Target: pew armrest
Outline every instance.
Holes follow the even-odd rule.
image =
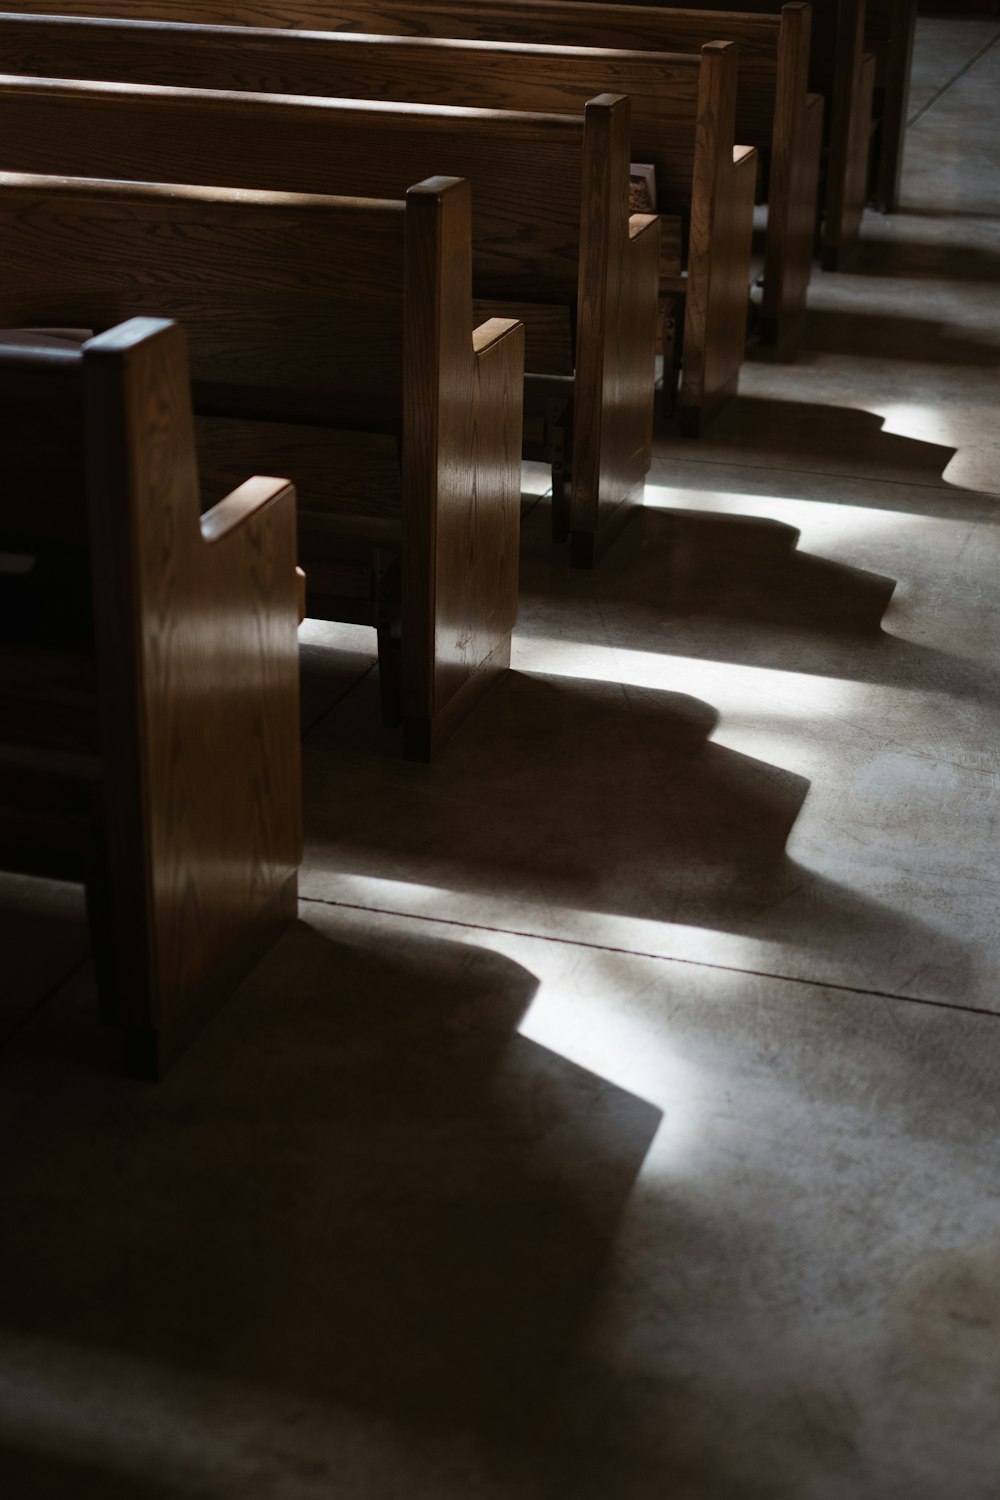
[[[289,480],[262,476],[255,476],[246,480],[203,514],[200,523],[203,540],[207,542],[218,542],[239,527],[249,523],[252,517],[278,503],[286,492],[291,491],[291,504],[294,510],[295,500],[294,488]]]
[[[403,431],[401,656],[403,749],[410,759],[431,760],[478,696],[508,665],[517,604],[523,392],[524,326],[517,319],[491,318],[473,327],[471,193],[468,181],[437,177],[410,189],[407,195],[406,316],[404,335],[404,427]]]
[[[476,356],[486,355],[491,348],[500,344],[503,339],[514,330],[522,326],[518,319],[493,317],[486,320],[473,330],[473,349]]]

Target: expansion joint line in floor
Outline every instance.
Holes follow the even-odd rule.
[[[937,103],[940,99],[955,83],[972,69],[978,61],[1000,41],[1000,31],[990,41],[986,43],[974,57],[954,74],[916,113],[913,117],[906,122],[906,129],[910,128],[917,123],[922,116]]]
[[[594,942],[580,939],[404,911],[375,905],[300,895],[300,902],[334,909],[400,918],[406,920],[546,943],[681,966],[734,974],[819,989],[986,1017],[1000,1021],[1000,1013],[986,1008],[820,979],[803,978],[793,975],[670,955]]]
[[[300,738],[303,742],[328,718],[345,698],[359,687],[376,669],[378,664],[376,659],[356,678],[351,681],[337,696],[332,702],[328,703],[320,713],[301,731]]]

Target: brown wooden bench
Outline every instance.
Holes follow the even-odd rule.
[[[778,15],[713,13],[638,5],[608,7],[583,0],[513,0],[502,5],[473,4],[468,0],[294,0],[268,7],[176,0],[170,14],[179,16],[181,9],[234,18],[245,11],[267,12],[270,26],[322,26],[345,32],[441,38],[445,37],[651,52],[696,52],[712,41],[731,41],[739,47],[734,139],[757,148],[767,162],[768,214],[762,303],[756,331],[766,343],[787,345],[801,322],[814,252],[823,112],[822,97],[808,92],[811,9],[803,0],[785,4]],[[33,36],[25,31],[20,55],[0,53],[0,64],[22,72]],[[633,150],[645,159],[640,113],[633,97]],[[76,56],[87,42],[76,35]],[[623,77],[616,85],[630,92]]]
[[[655,6],[608,7],[574,0],[514,0],[500,7],[476,5],[460,0],[295,0],[271,7],[270,28],[316,25],[342,32],[493,41],[653,52],[698,52],[711,40],[736,41],[740,48],[734,138],[765,153],[770,183],[763,300],[757,332],[768,343],[786,343],[801,321],[814,251],[817,188],[822,134],[822,98],[807,89],[811,8],[800,0],[785,5],[779,15],[736,15],[660,9]],[[93,78],[113,75],[130,81],[209,86],[208,66],[223,66],[246,87],[253,82],[282,90],[297,81],[303,92],[329,92],[329,75],[317,59],[323,52],[320,36],[303,37],[280,48],[265,26],[256,41],[223,33],[199,41],[206,62],[180,56],[181,39],[162,24],[147,21],[136,35],[105,21],[96,27],[72,20],[4,15],[0,29],[0,66],[10,71]],[[632,98],[633,152],[646,161],[657,154],[663,109],[646,110],[625,73],[627,57],[609,58],[607,80]],[[423,78],[403,54],[374,46],[370,37],[366,50],[380,87],[395,98],[404,85],[418,99]],[[174,25],[189,17],[258,18],[263,7],[194,0],[160,0],[156,11],[169,9]],[[495,55],[466,53],[466,69],[477,90],[496,75]],[[573,70],[591,93],[595,75],[580,74],[580,59],[561,58],[556,88],[572,82]],[[688,173],[684,161],[681,172],[661,177],[663,207],[669,212]],[[358,81],[337,81],[343,91],[365,87],[369,80]],[[663,84],[672,86],[668,63],[664,60]],[[677,125],[690,137],[678,106]],[[150,8],[123,7],[137,17]],[[509,95],[502,101],[517,108],[518,98]],[[156,76],[168,64],[169,76]]]
[[[686,297],[681,405],[685,429],[694,433],[735,389],[745,344],[755,169],[754,153],[733,147],[733,102],[736,60],[732,50],[708,45],[702,53],[658,54],[513,44],[295,32],[289,29],[226,28],[127,21],[80,20],[0,15],[0,68],[12,72],[202,88],[245,89],[317,96],[547,111],[579,111],[588,98],[610,87],[630,97],[632,154],[655,165],[659,212],[669,215],[671,232],[663,235],[661,294]],[[688,275],[681,275],[682,241]]]
[[[295,915],[301,841],[294,490],[285,479],[251,478],[201,515],[183,332],[166,322],[138,318],[76,347],[0,346],[0,386],[5,481],[0,526],[3,649],[0,653],[0,868],[86,883],[94,960],[104,1010],[125,1033],[127,1065],[144,1076],[156,1076]]]
[[[876,135],[872,166],[871,195],[874,206],[883,212],[893,213],[898,205],[917,9],[916,0],[867,0],[865,36],[865,46],[875,55],[876,75],[875,107]]]
[[[488,308],[515,308],[527,325],[529,452],[551,453],[567,412],[571,413],[571,519],[574,561],[589,564],[608,543],[641,494],[651,457],[655,301],[657,296],[659,225],[655,216],[628,215],[629,134],[627,101],[604,95],[575,116],[357,103],[334,100],[4,77],[0,82],[0,167],[14,170],[302,192],[398,197],[436,163],[473,182],[473,273],[475,293]]]
[[[857,245],[863,211],[868,195],[868,169],[875,80],[875,56],[865,48],[865,0],[812,0],[811,53],[809,87],[824,97],[826,150],[820,261],[827,270],[842,268]],[[782,7],[779,0],[691,0],[685,8],[711,12],[776,13]],[[155,0],[158,10],[167,15],[171,0]],[[114,0],[116,9],[129,0]],[[296,0],[296,4],[309,4],[311,0]]]
[[[824,97],[826,150],[820,261],[826,270],[843,268],[856,246],[868,190],[868,169],[876,67],[875,56],[867,49],[865,37],[866,0],[812,0],[810,88]],[[691,0],[683,9],[720,12],[775,13],[782,7],[779,0]],[[249,0],[255,13],[260,11],[262,24],[281,2],[277,0],[265,5],[259,0]],[[167,18],[174,4],[184,4],[186,0],[154,0],[157,11]],[[314,5],[318,13],[327,0],[294,0],[296,7]],[[116,11],[131,0],[113,0]],[[235,0],[226,9],[235,9]]]
[[[405,203],[123,184],[0,174],[0,324],[82,324],[95,330],[152,311],[184,322],[188,335],[203,486],[210,494],[227,490],[236,476],[270,464],[293,476],[298,496],[300,553],[307,575],[309,615],[376,625],[384,703],[390,723],[402,721],[405,753],[428,760],[481,692],[508,664],[517,604],[523,332],[519,323],[497,319],[473,330],[469,188],[465,182],[435,178],[410,190]]]
[[[343,0],[23,0],[18,10],[228,26],[314,28],[440,37],[471,37],[633,48],[692,49],[709,39],[734,39],[754,62],[742,68],[738,103],[738,140],[768,148],[775,174],[770,205],[779,238],[770,244],[771,264],[765,270],[766,303],[763,336],[781,338],[773,323],[783,295],[793,309],[800,309],[808,274],[802,268],[805,242],[811,252],[814,142],[822,124],[815,103],[803,114],[801,71],[802,28],[809,25],[801,7],[786,6],[790,25],[777,42],[783,55],[783,83],[779,90],[766,59],[772,52],[781,0],[736,0],[685,6],[604,6],[555,0],[511,0],[510,5],[452,0]],[[830,144],[824,254],[828,265],[837,260],[841,245],[856,236],[864,195],[844,208],[843,177],[852,140],[857,153],[865,148],[854,116],[865,103],[856,101],[861,35],[840,37],[843,66],[834,67],[835,28],[822,21],[811,50],[811,89],[829,96],[825,122]],[[835,73],[850,73],[850,89],[839,92],[836,119],[831,120]],[[778,264],[787,259],[796,270],[784,295]],[[648,10],[660,11],[663,33],[649,30]],[[787,147],[778,141],[800,143],[802,154],[786,162]],[[789,216],[790,248],[780,249],[786,211]],[[864,6],[864,0],[844,0],[844,6]],[[617,10],[625,10],[619,29]]]

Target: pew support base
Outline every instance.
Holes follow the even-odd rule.
[[[443,708],[432,717],[404,715],[402,726],[402,751],[405,759],[426,763],[434,761],[468,716],[473,705],[500,680],[510,667],[511,641],[508,635],[464,682]]]
[[[204,987],[204,993],[190,995],[184,1018],[169,1027],[126,1024],[122,1030],[122,1054],[125,1073],[139,1081],[158,1082],[204,1026],[207,1018],[231,998],[234,992],[295,920],[298,912],[298,877],[295,871],[276,891],[245,928],[240,939],[216,968],[211,984]]]
[[[572,568],[591,569],[595,567],[626,526],[636,515],[643,502],[645,481],[641,480],[622,501],[615,511],[603,519],[600,531],[596,533],[591,531],[572,531],[570,541],[570,559]]]

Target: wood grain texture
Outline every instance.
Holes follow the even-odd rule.
[[[825,97],[826,176],[823,213],[823,264],[843,263],[855,245],[867,188],[859,193],[857,171],[859,143],[871,125],[870,78],[865,60],[865,22],[866,0],[812,0],[812,14],[809,89]],[[775,15],[781,8],[780,0],[690,0],[685,10]],[[620,7],[617,0],[611,0],[614,14]],[[314,0],[317,6],[326,0]]]
[[[404,341],[403,598],[403,724],[406,753],[427,760],[451,729],[459,699],[463,708],[507,666],[517,605],[523,353],[523,324],[499,319],[481,326],[473,342],[469,183],[456,181],[442,187],[429,183],[410,190],[407,200],[406,328]],[[430,491],[434,506],[416,504],[418,496]]]
[[[827,188],[821,242],[822,265],[830,271],[843,266],[856,244],[867,193],[867,168],[872,115],[874,76],[871,54],[866,54],[864,44],[866,0],[839,0],[835,21],[837,65],[828,95],[831,125],[827,167]]]
[[[875,92],[875,59],[872,53],[864,53],[861,58],[856,96],[858,104],[852,115],[850,132],[845,143],[845,155],[837,174],[839,187],[832,211],[825,216],[821,238],[821,266],[826,271],[841,271],[848,267],[857,249],[864,208],[868,199]]]
[[[142,181],[214,184],[312,193],[325,191],[398,197],[435,167],[451,163],[454,175],[469,179],[473,187],[473,282],[477,297],[485,303],[543,303],[572,310],[577,318],[577,362],[588,321],[578,311],[581,246],[581,190],[596,119],[610,101],[576,116],[345,101],[117,84],[86,84],[7,77],[0,80],[1,165],[23,171],[58,171]],[[613,176],[604,185],[610,207],[599,218],[607,233],[616,213],[623,213],[620,240],[626,245],[627,212]],[[583,410],[573,428],[582,442],[599,427],[597,416]],[[625,150],[618,172],[627,180],[629,153]],[[596,229],[589,227],[588,245],[594,245]],[[643,404],[654,400],[651,381]]]
[[[106,1009],[126,1033],[128,1057],[141,1072],[156,1076],[293,915],[301,840],[299,775],[294,493],[287,481],[256,478],[201,517],[183,335],[176,326],[142,318],[88,341],[76,359],[86,438],[75,450],[76,483],[64,502],[82,512],[87,536],[78,564],[93,580],[97,744],[88,738],[78,749],[98,755],[92,817],[61,829],[71,839],[87,834],[84,858],[95,961]],[[80,784],[36,745],[25,767],[48,792],[34,811],[42,839],[55,841],[52,789]],[[24,450],[14,404],[6,403],[5,455],[25,467],[47,467],[47,450]],[[40,368],[52,355],[35,355]]]
[[[746,339],[753,206],[757,172],[757,154],[754,148],[731,146],[736,90],[736,52],[733,44],[717,42],[703,48],[702,99],[698,118],[712,149],[699,153],[698,169],[705,174],[694,200],[707,206],[705,218],[692,218],[690,230],[688,292],[685,316],[685,358],[680,400],[682,431],[695,436],[721,405],[735,392]],[[709,294],[701,301],[695,291],[704,284]]]
[[[445,702],[500,646],[483,621],[508,639],[516,608],[518,496],[520,432],[508,415],[511,401],[520,412],[521,375],[507,360],[507,387],[483,391],[476,374],[499,339],[520,352],[520,328],[511,322],[473,336],[469,185],[445,178],[425,184],[404,203],[0,175],[0,322],[60,322],[69,307],[98,328],[155,307],[187,322],[205,472],[215,492],[276,454],[298,481],[301,547],[312,612],[378,624],[378,555],[385,546],[403,550],[408,582],[402,614],[403,688],[410,710],[434,725]],[[417,213],[427,204],[448,244],[448,276],[421,275],[429,232]],[[409,342],[444,320],[452,337],[416,375],[405,369]],[[475,537],[488,518],[504,535],[492,554]],[[462,531],[463,565],[453,566],[453,534]],[[346,594],[322,596],[320,580]],[[481,435],[500,430],[492,444]]]
[[[629,100],[609,97],[587,104],[594,147],[586,164],[581,203],[582,241],[580,267],[577,417],[574,431],[573,468],[574,484],[570,513],[573,561],[582,567],[594,564],[613,537],[644,480],[651,461],[653,380],[656,349],[655,311],[659,284],[659,222],[653,214],[628,217]],[[589,429],[583,430],[580,412],[591,412]]]
[[[873,164],[872,201],[881,212],[892,213],[898,206],[917,10],[916,0],[867,0],[865,45],[876,57],[876,116],[878,120],[877,147]]]
[[[701,58],[697,55],[507,43],[207,27],[26,18],[18,22],[0,17],[0,65],[13,71],[197,88],[219,88],[375,100],[578,113],[589,99],[607,90],[630,95],[632,155],[655,165],[659,210],[704,224],[713,221],[712,203],[692,196],[714,182],[713,173],[696,168],[696,151],[715,159],[714,133],[699,119],[706,95],[700,83]],[[726,267],[716,279],[712,265],[695,258],[689,275],[707,279],[690,293],[700,303],[708,302],[712,280],[725,281]],[[690,338],[715,323],[690,324]],[[711,352],[698,364],[712,366],[717,357]],[[529,334],[529,355],[539,341]]]
[[[823,97],[807,93],[811,39],[811,7],[805,4],[786,4],[781,11],[776,74],[775,110],[769,169],[768,214],[764,282],[759,328],[763,341],[789,350],[801,327],[813,260],[822,141]]]

